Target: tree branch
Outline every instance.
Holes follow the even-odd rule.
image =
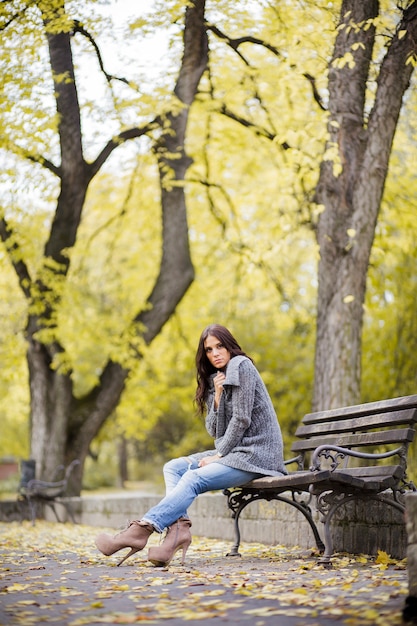
[[[262,46],[269,50],[276,56],[280,57],[282,56],[278,49],[272,45],[258,38],[251,36],[247,36],[233,39],[229,37],[217,27],[211,24],[207,24],[207,30],[211,31],[220,39],[224,40],[239,56],[246,65],[250,67],[250,64],[244,56],[238,50],[239,46],[244,43],[250,43]],[[313,95],[315,100],[323,111],[327,110],[317,89],[315,83],[315,78],[307,73],[303,73],[304,77],[310,82],[313,91]]]
[[[34,163],[38,164],[44,167],[50,171],[55,175],[60,178],[61,176],[61,167],[57,166],[50,161],[46,158],[40,155],[32,154],[16,144],[9,143],[6,148],[10,149],[10,151],[19,156]]]
[[[20,11],[15,12],[9,19],[9,20],[0,26],[0,31],[2,31],[8,28],[14,21],[22,16],[29,8],[35,2],[29,2],[28,1],[27,6],[23,7]],[[11,1],[6,0],[2,0],[2,5],[9,3],[9,4],[13,4],[14,3],[10,0]]]
[[[242,43],[251,43],[263,46],[272,51],[277,56],[281,56],[278,50],[269,44],[260,39],[251,36],[247,36],[234,39],[230,38],[214,25],[209,24],[205,27],[220,38],[226,41],[229,46],[235,51],[243,62],[248,68],[252,68],[251,64],[238,49]],[[264,104],[256,83],[254,74],[251,71],[249,78],[253,85],[254,91],[254,97],[258,102],[266,117],[271,127],[274,128],[273,120],[271,118],[268,109]]]
[[[108,73],[105,70],[101,54],[99,48],[91,34],[84,28],[79,20],[74,20],[73,34],[79,33],[87,39],[91,43],[94,48],[99,64],[100,68],[105,76],[108,83],[109,83],[114,79],[129,85],[129,81],[123,77],[118,77]]]
[[[141,127],[134,127],[121,132],[110,140],[108,142],[95,160],[89,166],[89,170],[90,178],[93,178],[112,152],[120,145],[131,139],[138,138],[143,136],[160,127],[161,125],[161,119],[158,117]]]
[[[55,166],[52,162],[42,156],[36,155],[24,154],[25,158],[44,167],[60,178],[61,176],[61,169],[59,166]]]
[[[324,106],[323,101],[317,89],[316,84],[316,80],[312,75],[308,73],[304,73],[303,75],[310,83],[312,88],[314,100],[318,103],[319,107],[324,111],[327,111],[327,108]]]
[[[250,43],[264,47],[270,51],[277,56],[281,56],[279,50],[270,44],[258,38],[251,36],[246,36],[233,39],[228,36],[224,33],[217,27],[213,24],[207,23],[206,26],[207,30],[209,30],[219,38],[225,41],[233,50],[239,54],[246,64],[247,63],[243,56],[242,56],[238,50],[239,46],[245,43]]]
[[[275,134],[268,131],[268,130],[257,125],[245,118],[244,118],[228,109],[226,105],[222,105],[220,109],[221,114],[226,116],[247,128],[253,129],[256,134],[264,137],[272,141],[275,140],[276,136]],[[291,146],[286,142],[283,142],[279,145],[285,150],[290,149]]]

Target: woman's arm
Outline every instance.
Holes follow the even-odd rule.
[[[224,456],[230,452],[241,443],[244,434],[251,423],[253,407],[254,406],[256,382],[259,375],[253,364],[249,361],[243,361],[239,367],[239,385],[234,385],[230,387],[232,392],[231,415],[227,415],[228,422],[224,433],[217,432],[217,436],[215,444],[218,451]]]
[[[211,391],[208,404],[208,412],[205,423],[208,434],[214,438],[216,438],[217,428],[218,414],[221,398],[223,391],[223,383],[226,377],[224,373],[219,371],[213,379],[214,389],[214,393]]]

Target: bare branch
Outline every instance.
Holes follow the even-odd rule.
[[[316,84],[316,80],[312,75],[308,73],[304,73],[303,75],[310,83],[312,88],[313,94],[313,96],[315,100],[323,111],[327,111],[327,108],[324,106],[323,101],[317,89]]]
[[[218,190],[225,199],[234,214],[236,213],[229,195],[225,189],[221,184],[214,183],[200,178],[188,178],[186,183],[192,183],[200,185],[206,188],[209,207],[210,212],[222,230],[224,236],[227,228],[227,222],[220,212],[217,208],[211,194],[212,189]]]
[[[251,36],[246,36],[233,39],[228,36],[219,29],[219,28],[212,24],[207,23],[206,28],[215,34],[219,38],[223,40],[234,50],[240,55],[244,61],[243,57],[238,51],[239,46],[245,43],[250,43],[264,47],[270,51],[277,56],[281,56],[281,54],[277,48],[266,42],[258,38]]]
[[[9,20],[0,26],[0,31],[7,29],[14,21],[21,17],[34,2],[30,3],[29,1],[26,6],[12,15]],[[9,0],[2,0],[2,4],[7,4]],[[9,3],[12,4],[12,2]]]
[[[246,258],[257,268],[262,271],[285,302],[291,302],[291,299],[286,292],[284,285],[275,274],[273,268],[264,260],[260,258],[256,258],[254,251],[245,242],[239,241],[241,242],[229,242],[229,247],[231,251]]]
[[[117,80],[124,83],[128,85],[130,84],[128,80],[123,77],[118,77],[110,74],[105,71],[103,62],[101,54],[99,48],[91,34],[85,29],[79,20],[74,20],[73,34],[79,33],[87,39],[92,45],[96,53],[100,68],[104,74],[107,81],[109,83],[113,80]]]
[[[25,158],[33,162],[41,165],[50,171],[58,177],[61,177],[61,167],[55,166],[52,162],[45,158],[38,155],[24,154]]]
[[[160,127],[161,121],[159,116],[152,121],[142,127],[134,127],[120,133],[109,141],[94,161],[89,165],[90,175],[91,179],[99,170],[113,151],[119,146],[129,140],[132,139],[141,137]]]
[[[280,57],[282,56],[278,49],[263,40],[251,36],[247,36],[233,39],[229,37],[214,25],[208,24],[207,29],[212,31],[215,35],[226,42],[239,56],[246,65],[250,67],[250,64],[244,56],[239,52],[238,47],[244,43],[251,43],[262,46],[269,50],[276,56]],[[323,103],[322,99],[316,87],[315,78],[306,72],[304,75],[310,83],[312,87],[314,99],[315,99],[321,109],[325,111],[327,110]],[[261,101],[258,95],[257,96],[260,101]]]
[[[32,154],[27,151],[17,144],[9,143],[6,147],[12,152],[17,155],[32,162],[40,165],[44,167],[50,171],[58,177],[61,177],[61,167],[57,166],[50,161],[46,158],[40,155]]]
[[[233,112],[228,109],[226,105],[222,105],[220,112],[224,115],[244,126],[248,128],[253,129],[256,134],[264,137],[272,141],[275,140],[276,136],[275,134],[270,132],[266,129],[261,127]],[[289,149],[291,146],[287,142],[283,142],[279,145],[285,150]]]
[[[210,30],[220,38],[226,41],[229,46],[235,51],[243,62],[248,68],[252,68],[251,63],[246,58],[237,48],[243,43],[253,43],[258,45],[262,45],[270,50],[279,57],[281,55],[276,48],[257,38],[250,36],[241,37],[236,39],[231,39],[215,26],[209,24],[206,29]],[[256,82],[255,75],[251,72],[248,77],[252,83],[254,91],[254,97],[258,102],[266,117],[272,129],[274,129],[274,124],[267,107],[265,105],[259,92],[258,86]]]

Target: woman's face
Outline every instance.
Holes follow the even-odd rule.
[[[212,335],[209,335],[204,343],[205,352],[210,363],[218,370],[223,370],[227,365],[231,358],[231,353],[226,349],[218,338]]]

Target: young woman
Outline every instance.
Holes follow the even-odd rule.
[[[197,496],[204,492],[240,486],[258,477],[266,475],[276,476],[287,473],[283,461],[283,446],[281,432],[271,400],[264,384],[250,357],[246,355],[228,329],[218,324],[207,326],[201,335],[196,355],[197,385],[195,400],[199,414],[206,414],[206,429],[214,441],[214,449],[171,460],[163,468],[166,487],[166,496],[139,520],[131,522],[128,528],[115,536],[102,533],[96,539],[96,546],[106,557],[128,546],[131,550],[118,564],[145,547],[149,537],[153,531],[161,533],[167,528],[167,533],[162,545],[149,548],[148,560],[159,566],[167,565],[178,550],[183,549],[183,563],[186,552],[191,542],[190,521],[187,510]]]

